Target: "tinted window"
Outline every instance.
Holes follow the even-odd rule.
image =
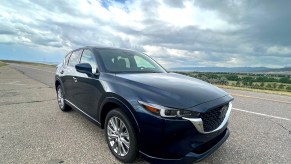
[[[67,54],[64,60],[64,65],[67,65],[68,64],[71,53],[71,52]]]
[[[155,68],[153,65],[143,58],[139,56],[134,56],[137,66],[138,67],[140,67],[143,68],[141,67],[146,68]]]
[[[71,55],[70,59],[69,60],[68,66],[72,66],[73,67],[77,64],[78,64],[80,60],[80,56],[82,52],[82,50],[76,50],[78,51],[74,51]]]
[[[84,50],[81,58],[81,62],[79,63],[86,63],[90,64],[92,68],[92,72],[95,73],[96,73],[97,67],[97,65],[96,60],[94,55],[91,51],[87,50]]]
[[[141,54],[137,52],[125,50],[111,49],[100,49],[98,51],[105,66],[105,68],[107,72],[120,73],[147,73],[145,72],[152,73],[162,73],[166,72],[165,70],[154,61],[145,55]]]

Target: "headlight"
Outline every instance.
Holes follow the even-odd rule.
[[[154,104],[142,102],[143,101],[138,101],[144,108],[145,109],[157,115],[164,117],[180,117],[195,118],[199,116],[200,114],[201,113],[197,112],[187,110],[183,110],[171,108],[166,107]]]

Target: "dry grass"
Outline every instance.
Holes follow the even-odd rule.
[[[37,66],[53,67],[56,67],[56,65],[47,64],[41,63],[27,62],[21,61],[7,60],[2,60],[2,62],[8,63],[23,64]]]
[[[220,85],[215,85],[221,88],[230,89],[238,90],[249,91],[263,93],[275,94],[280,95],[291,96],[291,92],[278,91],[266,90],[255,89],[251,88],[239,87],[232,86]]]
[[[8,65],[5,63],[0,61],[0,67]]]

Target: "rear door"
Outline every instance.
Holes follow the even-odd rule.
[[[75,65],[79,63],[80,62],[80,58],[82,51],[82,49],[78,49],[80,50],[73,51],[68,61],[66,68],[63,73],[64,75],[64,79],[63,81],[65,93],[65,98],[70,101],[70,102],[74,104],[76,103],[75,100],[77,87],[76,82],[77,82],[76,79],[78,75],[78,73],[75,68]]]
[[[87,63],[91,65],[92,69],[92,75],[88,75],[84,73],[80,73],[78,77],[77,87],[76,100],[77,106],[79,107],[86,113],[92,117],[96,119],[97,117],[97,108],[99,100],[103,91],[101,84],[99,80],[99,75],[97,63],[96,58],[93,52],[86,48],[83,52],[80,63]]]

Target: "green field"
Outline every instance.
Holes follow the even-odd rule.
[[[203,72],[175,72],[200,79],[207,82],[217,85],[221,87],[235,89],[247,90],[256,91],[268,91],[275,92],[280,94],[291,95],[291,75],[289,74],[275,74],[253,73],[223,73]]]

